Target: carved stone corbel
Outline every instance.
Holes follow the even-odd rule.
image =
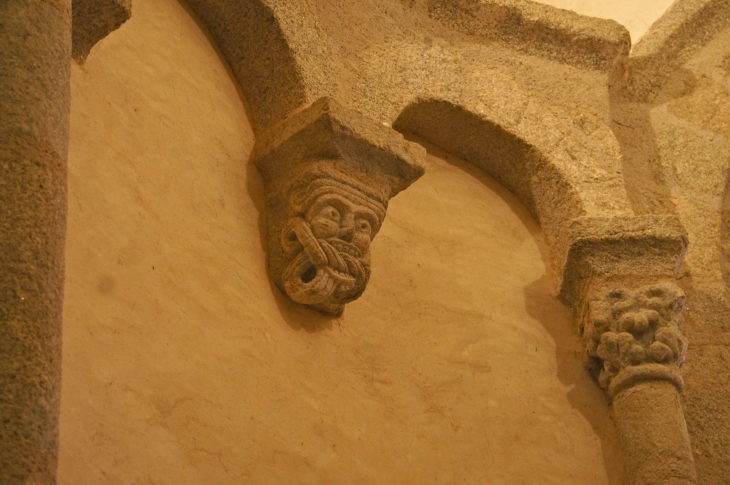
[[[253,159],[264,177],[267,208],[267,254],[270,273],[276,285],[291,299],[328,314],[341,316],[345,304],[358,298],[366,288],[370,275],[370,243],[382,225],[389,199],[418,179],[424,172],[425,151],[420,145],[406,141],[399,133],[325,98],[275,124],[258,137]]]

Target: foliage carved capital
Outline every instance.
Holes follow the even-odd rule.
[[[685,301],[685,296],[682,290],[672,283],[664,282],[657,284],[644,286],[635,290],[617,289],[600,294],[589,301],[581,331],[585,342],[589,370],[611,397],[638,382],[650,380],[667,380],[681,390],[683,383],[680,371],[688,343],[680,330],[682,322],[681,312]]]

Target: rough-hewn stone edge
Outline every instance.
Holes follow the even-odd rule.
[[[393,129],[376,122],[353,110],[345,107],[330,98],[322,98],[307,108],[296,112],[270,127],[258,136],[252,157],[267,181],[275,181],[296,163],[317,158],[333,158],[342,157],[353,160],[365,161],[369,167],[362,167],[371,174],[377,171],[388,179],[390,185],[386,200],[404,189],[424,173],[425,149],[416,143],[406,141],[402,135]]]
[[[660,19],[656,21],[631,52],[629,60],[629,76],[626,93],[633,99],[648,101],[654,97],[672,73],[681,67],[693,54],[710,40],[720,31],[730,24],[730,0],[677,0]]]
[[[530,180],[532,166],[540,163],[531,159],[539,158],[543,161],[537,152],[525,141],[492,121],[484,119],[460,105],[442,99],[417,99],[411,104],[405,107],[393,124],[394,129],[400,132],[413,134],[479,167],[515,194],[535,217],[537,216]],[[503,148],[498,151],[493,140],[496,136],[501,139]],[[514,159],[507,160],[499,154],[508,155]]]
[[[58,441],[61,386],[62,324],[64,281],[64,255],[66,224],[66,160],[48,143],[23,133],[0,131],[0,263],[0,397],[0,483],[10,485],[30,483],[54,485],[58,456]]]
[[[513,49],[583,68],[610,71],[618,58],[627,56],[631,45],[630,35],[626,28],[615,21],[584,16],[573,12],[526,0],[430,0],[429,5],[429,15],[456,30],[471,35],[477,35],[496,40]]]
[[[560,282],[559,298],[576,309],[584,297],[586,285],[593,276],[650,275],[673,278],[677,275],[687,249],[688,240],[686,231],[676,216],[645,215],[645,216],[602,218],[584,217],[573,220],[559,231],[554,251],[559,260]]]
[[[72,39],[72,57],[78,62],[83,63],[91,50],[98,42],[123,25],[131,16],[131,0],[73,0],[72,4],[73,20]]]

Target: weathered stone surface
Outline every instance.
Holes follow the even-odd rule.
[[[614,20],[627,29],[631,34],[632,44],[636,44],[657,19],[661,17],[675,0],[654,0],[639,2],[631,0],[536,0],[536,2],[562,9],[571,10],[583,16]]]
[[[591,218],[583,217],[574,219],[559,234],[553,247],[559,268],[564,268],[559,295],[567,303],[578,308],[585,297],[592,295],[586,287],[594,282],[627,278],[636,282],[676,277],[681,267],[688,246],[686,233],[677,216],[644,216],[603,218]]]
[[[582,138],[571,130],[560,135],[553,127],[560,122],[545,111],[537,110],[523,116],[519,127],[511,124],[507,115],[503,120],[499,109],[479,115],[453,103],[433,100],[424,100],[405,109],[394,125],[399,130],[414,133],[468,160],[494,177],[519,197],[540,221],[550,242],[553,271],[563,299],[571,303],[570,292],[587,276],[586,269],[578,269],[586,260],[581,248],[587,244],[601,245],[622,245],[627,255],[641,249],[631,242],[643,236],[647,240],[639,247],[666,253],[659,258],[670,257],[672,269],[668,273],[673,274],[686,245],[681,226],[675,218],[635,218],[630,216],[629,201],[620,176],[620,168],[608,161],[588,168],[588,147],[582,144]],[[662,241],[661,249],[652,247],[658,240]],[[645,267],[651,267],[652,261],[646,260]],[[521,95],[513,92],[514,99]]]
[[[639,382],[661,380],[671,382],[681,392],[683,383],[679,370],[684,362],[684,358],[688,343],[680,331],[681,311],[685,301],[684,293],[677,286],[667,283],[660,283],[635,290],[617,289],[594,297],[589,303],[582,327],[582,332],[586,345],[587,366],[602,387],[612,396]]]
[[[730,140],[727,129],[730,124],[730,102],[727,95],[730,69],[727,61],[730,57],[730,28],[726,27],[708,39],[704,30],[729,15],[727,10],[704,18],[705,26],[689,24],[687,34],[680,27],[673,35],[690,42],[691,54],[668,79],[656,94],[653,103],[647,106],[661,171],[677,215],[688,233],[689,244],[680,280],[687,297],[685,333],[690,342],[683,374],[686,388],[682,395],[688,429],[694,450],[699,483],[705,485],[725,484],[730,480],[730,451],[727,425],[730,408],[726,383],[730,381],[730,368],[725,357],[730,346],[730,302],[728,290],[729,220],[727,183],[730,166]],[[693,45],[693,39],[703,41]]]
[[[730,466],[728,458],[730,454],[730,407],[727,402],[727,397],[730,393],[730,337],[727,333],[703,336],[686,325],[686,332],[692,341],[686,365],[682,368],[685,383],[682,402],[691,439],[698,475],[698,483],[712,485],[725,483],[730,472]],[[700,325],[707,325],[706,321],[701,321]]]
[[[477,35],[496,40],[515,50],[542,56],[579,67],[608,71],[612,69],[617,58],[628,54],[631,43],[628,31],[615,21],[587,17],[573,12],[526,0],[489,0],[485,1],[463,0],[428,0],[428,14],[455,29],[471,35]]]
[[[64,247],[66,224],[66,164],[68,145],[69,105],[69,66],[71,58],[71,7],[68,1],[13,0],[0,3],[0,45],[4,46],[0,64],[0,213],[0,482],[4,485],[55,485],[58,450],[58,423],[61,385],[61,319],[64,283]]]
[[[326,95],[372,119],[413,133],[452,151],[441,140],[459,139],[457,154],[478,165],[503,182],[505,171],[517,175],[517,183],[507,186],[521,196],[531,191],[531,176],[546,181],[540,185],[542,209],[537,209],[542,223],[550,234],[556,226],[580,215],[597,216],[630,215],[630,205],[623,182],[619,147],[608,125],[608,114],[605,71],[587,71],[537,56],[530,56],[488,39],[465,35],[429,18],[421,9],[404,7],[389,0],[366,0],[353,5],[341,0],[328,0],[290,8],[286,2],[261,1],[241,3],[224,0],[191,3],[192,7],[207,24],[248,97],[258,130]],[[529,159],[538,161],[528,171],[518,156],[491,157],[495,136],[480,140],[480,133],[503,133],[531,151]],[[565,78],[582,78],[581,95],[562,84]],[[249,28],[232,28],[252,22],[259,17],[267,19]],[[515,167],[500,165],[491,158],[506,159]],[[614,23],[595,20],[598,25],[610,25],[625,35]],[[257,39],[251,38],[253,29],[265,29]],[[459,126],[446,120],[461,117]],[[524,203],[532,207],[533,200],[523,196]],[[556,99],[566,101],[557,107]],[[497,154],[509,155],[503,148]],[[388,15],[392,8],[398,15]]]
[[[650,380],[641,382],[618,393],[613,399],[613,412],[623,449],[629,480],[632,485],[696,485],[697,479],[693,457],[682,408],[675,385],[669,382]]]
[[[337,82],[338,69],[332,65],[332,53],[308,2],[283,2],[275,0],[186,0],[207,27],[243,89],[252,112],[254,126],[259,130],[282,119],[295,109],[323,97],[334,94],[333,83]]]
[[[389,199],[404,189],[424,173],[425,150],[417,144],[404,140],[402,135],[324,97],[305,110],[295,113],[271,127],[259,137],[253,158],[263,175],[266,187],[269,267],[275,283],[294,301],[312,306],[325,313],[341,316],[345,304],[358,298],[364,291],[370,276],[370,244],[383,223]]]
[[[681,312],[685,303],[685,293],[674,284],[666,281],[634,289],[618,288],[592,296],[584,311],[580,330],[586,345],[586,367],[611,399],[631,484],[651,485],[656,484],[696,484],[696,475],[694,461],[686,424],[679,398],[683,385],[680,369],[683,365],[688,342],[680,330],[683,321]]]
[[[668,10],[651,28],[631,52],[626,92],[634,99],[653,100],[668,78],[686,62],[704,45],[730,24],[730,0],[677,0]]]
[[[331,480],[422,482],[424,477],[448,480],[493,478],[502,482],[555,476],[558,483],[620,483],[620,463],[600,414],[606,409],[587,387],[569,391],[570,401],[601,435],[606,474],[595,473],[595,463],[546,453],[552,464],[523,466],[524,448],[508,440],[502,428],[457,439],[448,429],[490,429],[482,404],[509,387],[551,403],[550,426],[531,420],[530,451],[592,439],[571,440],[581,427],[553,395],[537,389],[552,377],[552,367],[527,384],[510,379],[518,351],[503,357],[504,342],[529,341],[529,317],[502,309],[511,299],[522,300],[564,350],[574,348],[550,322],[563,321],[534,308],[556,304],[546,296],[546,279],[534,289],[526,278],[504,290],[527,238],[505,244],[507,234],[486,231],[479,216],[462,225],[452,212],[494,214],[476,194],[463,206],[453,202],[473,185],[448,170],[458,188],[441,179],[396,224],[400,231],[387,239],[388,265],[378,266],[373,238],[398,180],[360,162],[408,145],[387,142],[391,124],[461,156],[509,187],[541,222],[562,299],[580,312],[592,296],[624,287],[634,324],[654,321],[641,286],[677,280],[688,296],[690,321],[688,361],[718,369],[713,376],[690,364],[685,399],[690,433],[699,444],[699,484],[726,485],[730,472],[724,421],[730,407],[725,394],[728,299],[727,119],[727,1],[680,1],[629,58],[627,32],[616,25],[521,1],[265,0],[190,0],[190,5],[210,31],[249,101],[262,159],[268,158],[267,209],[252,184],[253,210],[238,199],[246,157],[234,132],[241,129],[227,108],[244,109],[229,81],[222,103],[218,85],[201,81],[209,69],[226,78],[217,55],[188,58],[206,39],[175,1],[140,0],[149,17],[143,28],[153,40],[127,36],[114,55],[102,61],[105,82],[83,88],[104,101],[75,118],[89,130],[82,136],[87,170],[76,174],[105,215],[80,223],[87,241],[108,241],[96,254],[138,270],[140,243],[115,246],[129,228],[145,228],[151,255],[169,254],[170,268],[153,285],[137,284],[114,314],[105,301],[125,279],[98,261],[91,286],[77,293],[76,318],[100,317],[76,333],[118,357],[94,367],[99,377],[85,389],[81,383],[91,367],[77,361],[75,411],[89,420],[75,429],[77,455],[100,444],[96,469],[124,468],[123,482],[164,480],[285,482],[293,476],[321,484]],[[662,375],[678,366],[683,338],[671,332],[622,332],[619,316],[595,343],[592,358],[619,368],[602,379],[614,398],[614,411],[632,479],[638,483],[692,483],[691,453],[677,394],[678,374]],[[351,305],[366,310],[336,322],[308,312],[269,291],[258,244],[242,250],[235,241],[255,241],[268,223],[269,258],[278,251],[282,277],[270,277],[298,300],[336,314],[370,282],[376,294]],[[474,370],[486,367],[461,340],[482,342],[505,373],[501,388],[474,391]],[[430,352],[432,340],[459,353],[417,368],[429,377],[412,396],[401,384],[418,373],[390,374],[377,366],[400,369]],[[309,106],[324,96],[364,114],[364,123],[317,124]],[[49,147],[64,145],[63,102],[41,102],[46,114],[32,130],[49,132]],[[11,159],[16,146],[43,159],[48,145],[20,137],[5,147]],[[328,276],[314,293],[302,285],[302,277],[318,264]],[[408,417],[429,415],[430,439],[404,440],[424,423]],[[407,463],[388,461],[395,455],[381,443],[394,443],[417,458]],[[96,186],[118,180],[125,189],[119,201]],[[148,448],[123,439],[154,428]],[[87,249],[75,252],[79,267],[91,266],[95,252]],[[11,176],[8,183],[27,192],[36,179]],[[366,456],[375,475],[342,457]],[[236,454],[243,450],[266,466],[254,469]],[[199,389],[228,397],[200,404]],[[382,130],[385,142],[350,143]],[[484,470],[477,459],[486,449],[497,459]],[[561,382],[587,382],[573,375],[557,366]],[[421,446],[449,442],[451,448],[428,454]],[[509,406],[516,416],[530,417],[518,398]],[[176,51],[172,46],[187,35],[198,43]],[[178,361],[158,349],[177,342]],[[134,67],[125,78],[116,64],[121,58]],[[156,325],[137,325],[136,307]],[[117,348],[123,339],[136,352],[133,359]],[[168,28],[171,11],[188,24]],[[447,200],[452,211],[438,212],[430,204]],[[484,326],[495,315],[507,315],[499,327]],[[435,286],[414,300],[411,293],[427,283]],[[216,168],[207,172],[195,162],[212,159]],[[176,476],[149,476],[151,465]],[[471,373],[454,375],[454,369],[468,361]],[[454,322],[486,333],[460,333]],[[257,229],[249,214],[267,213]],[[418,462],[422,475],[401,475]],[[135,423],[124,411],[128,405],[137,410]],[[229,332],[219,342],[211,327]],[[97,432],[102,421],[117,433]],[[567,418],[569,434],[555,432]],[[205,322],[193,330],[178,322]],[[182,117],[190,105],[203,110]],[[93,361],[93,349],[78,354]],[[540,339],[533,352],[551,344]],[[85,408],[93,392],[99,400]],[[58,200],[58,183],[49,196]],[[87,302],[96,288],[96,305]]]
[[[131,17],[132,0],[73,0],[72,5],[73,18],[72,51],[73,58],[79,62],[84,62],[92,48],[100,41],[127,21]]]

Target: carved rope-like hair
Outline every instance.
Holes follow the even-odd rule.
[[[322,195],[333,193],[341,196],[355,203],[368,208],[374,212],[378,218],[378,228],[374,228],[376,233],[384,218],[387,206],[387,201],[383,201],[376,193],[363,184],[337,171],[331,170],[318,170],[314,169],[307,172],[299,179],[290,197],[290,204],[295,213],[301,215]]]

